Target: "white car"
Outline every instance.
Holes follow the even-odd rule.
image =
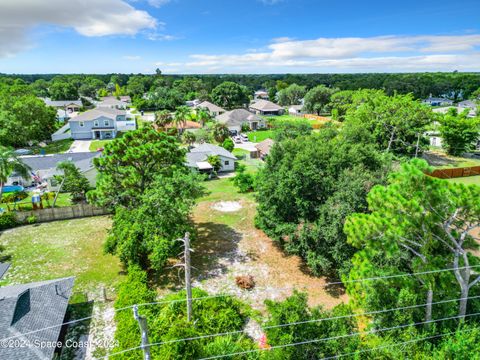
[[[242,140],[240,136],[236,136],[231,139],[235,142],[234,143],[238,144],[242,143]]]
[[[243,142],[248,142],[249,140],[247,135],[245,134],[241,134],[240,137]]]

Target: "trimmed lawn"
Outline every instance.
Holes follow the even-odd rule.
[[[272,130],[260,130],[258,131],[254,131],[250,132],[247,134],[249,139],[249,141],[257,143],[262,141],[268,138],[273,138],[274,134],[274,131]]]
[[[45,154],[48,154],[63,153],[69,150],[74,140],[72,139],[66,139],[57,141],[48,144],[44,147],[43,148],[38,146],[32,147],[30,148],[34,154],[40,154],[41,150],[45,151]]]
[[[0,281],[1,285],[24,283],[72,276],[76,277],[74,290],[101,293],[101,287],[105,285],[110,295],[123,277],[121,264],[116,256],[105,255],[103,251],[103,244],[111,224],[110,217],[102,216],[45,223],[25,226],[8,230],[0,234],[0,244],[5,247],[5,253],[11,256],[11,266],[5,277]]]
[[[60,193],[58,197],[56,202],[55,207],[64,207],[72,205],[70,197],[70,193]],[[23,211],[28,211],[33,209],[31,201],[32,192],[29,192],[29,197],[28,197],[17,204],[17,209]],[[7,209],[7,204],[2,201],[0,204],[0,208]],[[43,203],[44,207],[49,207],[48,203],[44,200]],[[9,202],[10,209],[13,209],[14,204]],[[8,196],[10,194],[3,194],[2,199]],[[50,200],[50,204],[54,203],[52,198],[52,200]]]
[[[465,185],[470,185],[474,184],[480,186],[480,176],[472,176],[468,177],[465,177],[449,179],[446,181],[449,181],[457,183],[461,183]]]
[[[95,140],[91,142],[89,149],[91,152],[95,152],[100,148],[104,148],[107,143],[113,140],[114,139],[108,139],[106,140]]]

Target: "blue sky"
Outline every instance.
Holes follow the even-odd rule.
[[[459,71],[480,71],[480,0],[442,1],[418,0],[390,1],[236,0],[0,0],[0,73],[104,73],[108,72],[151,73],[158,67],[165,73],[262,73],[349,72]]]

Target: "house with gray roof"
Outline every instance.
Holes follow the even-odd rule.
[[[117,122],[126,122],[126,111],[107,107],[103,107],[90,110],[80,114],[69,120],[71,137],[76,140],[107,139],[111,139],[116,137],[118,131]]]
[[[49,98],[42,98],[42,99],[47,106],[50,106],[54,107],[58,109],[62,109],[68,112],[68,113],[77,112],[80,110],[83,105],[81,100],[80,99],[76,100],[52,100]]]
[[[430,97],[422,101],[422,103],[427,104],[431,106],[450,106],[454,104],[453,100],[442,98],[440,98]]]
[[[217,121],[226,125],[230,131],[230,132],[235,134],[240,133],[243,125],[247,124],[250,129],[253,130],[261,129],[266,127],[266,120],[263,118],[244,109],[234,109],[236,110],[229,111],[216,117]]]
[[[130,103],[121,99],[117,99],[117,98],[112,96],[110,97],[104,97],[101,101],[97,103],[97,107],[100,108],[109,108],[114,109],[125,110],[129,104]]]
[[[209,156],[219,156],[221,163],[221,167],[219,172],[225,172],[234,171],[235,167],[235,162],[237,159],[233,154],[222,147],[207,143],[205,143],[195,148],[191,149],[189,153],[186,154],[187,161],[186,165],[191,168],[202,173],[210,173],[213,171],[213,167],[207,161]]]
[[[64,323],[66,319],[66,313],[74,282],[74,277],[17,285],[0,287],[0,339],[7,339],[16,340],[26,346],[14,346],[0,347],[0,359],[11,360],[49,360],[53,358],[56,350],[59,350],[54,346],[39,346],[47,343],[54,344],[61,340],[62,326],[57,326]]]
[[[252,112],[259,115],[268,116],[275,116],[282,115],[284,111],[283,107],[270,101],[264,99],[260,99],[250,104],[249,109]]]
[[[68,153],[52,154],[40,156],[21,156],[22,162],[31,167],[31,175],[29,179],[24,179],[14,172],[7,180],[7,185],[19,185],[27,187],[40,183],[46,185],[48,191],[57,191],[60,185],[53,176],[58,175],[63,175],[62,171],[57,170],[57,166],[60,162],[71,161],[88,180],[91,186],[95,188],[97,171],[93,163],[93,159],[100,156],[100,153],[86,152],[82,153]]]
[[[199,108],[207,110],[213,117],[215,117],[222,114],[226,112],[226,110],[212,103],[207,101],[204,101],[199,104],[193,107],[196,109],[200,109]]]

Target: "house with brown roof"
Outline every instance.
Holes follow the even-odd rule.
[[[193,107],[196,109],[197,109],[201,108],[206,110],[214,117],[215,117],[222,114],[226,112],[226,110],[212,103],[207,101],[204,101],[199,104]]]
[[[257,150],[257,154],[259,158],[264,159],[265,159],[265,157],[269,155],[271,148],[274,144],[274,140],[268,138],[263,141],[255,145],[255,147]]]

